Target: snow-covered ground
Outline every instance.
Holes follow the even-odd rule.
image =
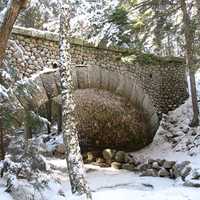
[[[157,199],[162,200],[199,200],[199,189],[197,188],[183,186],[183,181],[179,179],[175,180],[166,178],[150,177],[140,177],[138,174],[124,170],[117,170],[110,168],[102,168],[91,165],[86,165],[87,179],[91,188],[94,200],[108,200],[112,199],[119,200],[132,200],[133,198],[139,200],[153,200]],[[188,148],[187,144],[188,139],[192,140],[193,144],[200,131],[200,127],[190,129],[188,125],[191,117],[191,103],[189,99],[181,106],[164,117],[159,128],[152,144],[139,151],[132,153],[137,159],[158,158],[164,158],[168,160],[181,161],[190,161],[193,168],[200,168],[200,151],[198,143],[191,148]],[[39,188],[39,197],[36,197],[35,200],[69,200],[82,199],[78,197],[72,197],[69,182],[67,175],[66,161],[64,159],[54,158],[47,158],[48,168],[48,173],[41,173],[38,175],[40,184],[46,180],[49,182],[43,189]],[[6,186],[4,179],[0,179],[0,200],[13,200],[9,193],[5,192]],[[174,134],[179,136],[174,137],[178,142],[174,147],[171,141],[167,141],[166,136],[169,134]],[[50,141],[47,147],[50,151],[54,144]],[[62,143],[62,139],[59,135],[57,139],[58,143]],[[18,181],[18,185],[23,185],[24,182]],[[196,132],[196,135],[191,133]],[[29,188],[33,187],[31,184]]]
[[[167,114],[161,122],[161,124],[153,141],[150,145],[140,150],[133,153],[132,154],[137,157],[141,159],[145,159],[150,158],[158,159],[158,158],[177,161],[181,162],[187,160],[191,161],[193,166],[200,166],[200,139],[199,135],[200,131],[200,127],[192,128],[189,127],[189,124],[192,117],[192,109],[191,100],[189,99],[182,105],[174,111],[170,112],[168,116]],[[171,139],[170,138],[174,139],[170,142],[166,141]],[[178,141],[174,144],[173,146],[173,142],[174,141]]]
[[[108,200],[112,199],[119,200],[132,200],[133,198],[139,200],[153,200],[157,199],[162,200],[199,200],[199,188],[194,188],[186,187],[182,186],[182,182],[179,180],[176,181],[164,178],[146,177],[139,177],[137,174],[123,170],[116,170],[109,168],[101,168],[88,165],[86,166],[87,174],[87,178],[93,194],[94,200]],[[48,185],[48,188],[41,190],[42,199],[49,200],[77,200],[81,198],[76,197],[72,197],[66,171],[66,164],[65,160],[51,160],[50,163],[54,165],[55,168],[62,170],[61,174],[59,170],[55,170],[53,174],[52,173],[52,178]],[[0,186],[0,200],[13,200],[9,194],[3,191],[5,188]],[[0,184],[2,186],[2,181]]]
[[[199,200],[199,188],[189,187],[183,186],[183,181],[180,179],[173,180],[168,178],[148,177],[140,177],[138,174],[124,170],[117,170],[110,168],[102,168],[91,165],[86,165],[87,179],[91,188],[93,197],[94,200],[123,200],[133,200],[131,199],[142,200]],[[148,146],[136,152],[133,152],[134,157],[139,160],[151,158],[155,159],[159,158],[181,162],[182,161],[190,161],[192,168],[200,169],[200,127],[194,128],[190,128],[189,125],[192,115],[191,99],[189,99],[177,109],[164,116],[153,142]],[[79,200],[79,197],[74,197],[71,195],[70,186],[67,174],[66,160],[52,157],[47,157],[48,173],[40,172],[37,174],[38,183],[43,184],[42,187],[35,188],[34,185],[29,183],[25,180],[18,180],[16,183],[17,187],[21,188],[27,184],[29,189],[34,191],[36,195],[33,199],[36,200]],[[6,183],[5,179],[0,179],[0,200],[15,200],[9,193],[5,192],[6,188]],[[51,140],[47,146],[48,151],[55,147],[55,140],[51,145]],[[198,91],[200,95],[200,73],[197,74]],[[62,137],[58,136],[56,140],[58,143],[62,143]],[[20,199],[21,200],[29,200],[28,198]]]
[[[149,177],[139,177],[137,174],[123,170],[116,170],[109,168],[103,168],[95,167],[90,165],[86,165],[87,177],[88,181],[93,193],[94,200],[108,200],[112,199],[119,200],[132,200],[133,198],[139,200],[153,200],[157,199],[162,200],[189,200],[187,199],[195,200],[199,199],[199,189],[191,188],[182,186],[182,182],[179,180],[175,181],[170,179]],[[67,177],[64,172],[61,177],[57,176],[58,180],[62,183],[60,185],[53,182],[50,185],[51,190],[46,190],[44,195],[49,199],[56,200],[73,199],[71,196],[69,182],[67,181]],[[56,162],[54,159],[54,164],[58,165],[59,168],[65,169],[66,165],[64,160]],[[64,198],[57,194],[62,194],[66,196]]]

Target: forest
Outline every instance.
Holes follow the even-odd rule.
[[[200,58],[200,0],[0,0],[0,200],[133,200],[195,200],[199,199],[200,177],[200,123],[199,119],[200,85],[200,72],[199,68]]]

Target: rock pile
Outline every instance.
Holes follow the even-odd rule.
[[[163,113],[163,117],[160,125],[162,128],[158,133],[160,137],[164,137],[165,141],[171,144],[173,150],[177,152],[187,152],[191,156],[197,155],[200,151],[199,152],[200,146],[200,127],[196,127],[194,128],[189,126],[188,119],[190,119],[190,117],[188,116],[184,118],[183,116],[187,115],[184,113],[180,113],[180,114],[177,118],[177,114],[176,113],[172,115],[164,115]],[[183,112],[187,112],[189,116],[189,114],[187,110]],[[177,110],[181,111],[180,108]],[[187,108],[186,103],[185,107]]]
[[[127,153],[123,151],[118,151],[111,149],[105,149],[102,153],[102,158],[101,155],[96,155],[92,152],[88,152],[88,153],[84,155],[84,161],[87,163],[98,165],[102,167],[111,167],[115,169],[124,169],[129,171],[133,171],[138,173],[142,176],[164,177],[175,179],[181,176],[182,180],[185,180],[192,170],[190,166],[189,167],[190,162],[186,161],[179,163],[175,161],[169,161],[162,159],[149,159],[144,161],[140,161],[136,159],[129,153]]]
[[[189,174],[191,175],[187,176],[185,181],[184,186],[195,187],[199,188],[200,186],[200,171],[199,169],[195,169]]]

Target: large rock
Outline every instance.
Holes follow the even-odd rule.
[[[161,168],[159,164],[157,163],[159,162],[153,162],[152,167],[154,169],[159,170]]]
[[[170,174],[165,168],[161,168],[158,173],[158,176],[163,177],[169,177],[170,175]]]
[[[117,162],[112,162],[111,165],[112,168],[117,169],[121,169],[122,165],[121,163]]]
[[[126,153],[125,156],[125,163],[129,163],[135,165],[136,167],[136,165],[140,164],[134,157],[134,156],[129,153]]]
[[[116,151],[112,149],[106,149],[102,152],[103,156],[103,157],[106,161],[107,162],[111,162],[114,158]]]
[[[165,161],[163,165],[164,168],[166,169],[170,169],[174,166],[176,162],[174,161]]]
[[[138,171],[144,171],[152,167],[150,164],[146,163],[142,163],[137,166]]]
[[[200,188],[200,181],[198,180],[189,180],[191,181],[187,181],[182,185],[190,187]]]
[[[200,180],[200,169],[195,169],[192,174],[192,179],[196,180]]]
[[[123,151],[118,151],[115,155],[115,159],[116,161],[121,163],[125,162],[126,153]]]
[[[157,176],[157,172],[155,170],[151,169],[147,169],[146,171],[142,172],[141,176],[151,176],[156,177]]]
[[[186,166],[190,164],[190,162],[188,161],[184,161],[180,163],[176,163],[173,167],[173,171],[175,178],[182,176],[182,172]]]
[[[123,164],[122,166],[122,170],[123,169],[130,171],[138,171],[133,164],[125,163],[127,164]]]
[[[181,172],[181,176],[184,181],[185,179],[190,173],[192,169],[190,169],[192,168],[188,166],[184,168]]]

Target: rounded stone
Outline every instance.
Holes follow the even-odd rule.
[[[157,172],[155,170],[151,169],[147,169],[146,171],[142,172],[141,176],[151,176],[156,177],[157,176]]]
[[[93,153],[91,152],[87,152],[87,161],[90,162],[94,161],[95,157]]]
[[[102,158],[98,157],[97,159],[96,157],[96,163],[104,163],[106,161]]]
[[[170,174],[165,168],[161,168],[158,173],[158,176],[163,177],[169,177],[170,175]]]
[[[111,162],[115,155],[115,152],[117,151],[110,149],[106,149],[102,152],[103,156],[103,157],[106,161]]]
[[[124,151],[118,151],[115,155],[115,159],[116,161],[121,163],[125,162],[125,158],[126,154]]]
[[[165,161],[163,165],[164,168],[166,169],[170,169],[177,163],[175,161]]]
[[[159,162],[153,162],[152,167],[154,169],[160,169],[160,167],[158,163]]]
[[[133,164],[125,163],[127,164],[122,164],[122,169],[124,169],[130,171],[137,171],[137,170]]]
[[[190,173],[192,169],[190,168],[192,167],[186,166],[181,172],[181,176],[184,181],[185,179]]]
[[[111,165],[112,168],[117,169],[121,169],[122,165],[121,163],[117,162],[112,162]]]

